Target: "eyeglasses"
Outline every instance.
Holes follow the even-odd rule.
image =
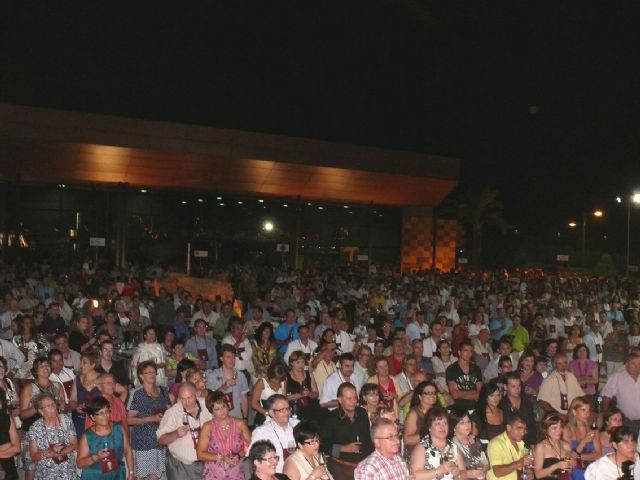
[[[54,403],[49,403],[40,406],[40,409],[57,408],[57,405]]]
[[[423,391],[425,392],[421,392],[420,395],[431,396],[436,396],[437,394],[437,392],[433,391]]]
[[[286,407],[278,409],[273,409],[274,412],[278,413],[291,412],[291,408],[289,407]]]
[[[401,435],[399,434],[394,434],[396,435],[392,435],[385,437],[375,437],[375,439],[384,440],[397,441],[395,440],[400,441]]]
[[[278,463],[280,459],[280,457],[278,456],[272,456],[274,457],[265,458],[261,458],[260,461],[272,463]]]
[[[319,444],[320,441],[319,438],[315,438],[308,440],[302,442],[306,445],[310,445]]]

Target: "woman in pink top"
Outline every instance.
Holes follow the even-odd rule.
[[[596,385],[599,383],[597,363],[589,359],[589,351],[587,346],[583,343],[575,346],[573,353],[573,359],[569,364],[569,369],[576,377],[586,396],[587,395],[594,395],[596,391]]]

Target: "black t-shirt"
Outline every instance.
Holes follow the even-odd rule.
[[[473,364],[470,365],[468,374],[464,373],[457,361],[448,367],[446,371],[446,378],[447,382],[454,381],[460,391],[475,391],[477,382],[482,381],[482,374],[480,369],[477,365]],[[475,409],[476,400],[456,399],[453,404],[457,408],[461,408],[467,410]]]
[[[106,372],[100,363],[96,364],[95,371],[99,373],[110,373],[112,374],[116,382],[126,387],[130,385],[131,381],[128,374],[126,369],[122,362],[118,361],[112,361],[112,365],[110,371]]]

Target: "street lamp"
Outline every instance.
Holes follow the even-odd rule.
[[[267,232],[272,232],[274,229],[274,224],[270,221],[265,221],[263,225],[263,229]]]
[[[583,267],[585,266],[586,254],[586,234],[587,218],[588,218],[586,210],[583,210],[582,228],[581,249],[581,258],[582,256],[581,262]],[[600,219],[605,215],[602,209],[597,209],[590,213],[596,218]],[[576,222],[572,222],[568,225],[573,228],[571,224]]]
[[[630,258],[630,222],[631,204],[633,203],[637,205],[640,204],[640,193],[633,193],[628,200],[627,204],[627,227],[626,250],[626,275],[629,276]]]

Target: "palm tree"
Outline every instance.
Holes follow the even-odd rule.
[[[485,187],[479,192],[466,192],[458,203],[458,221],[465,226],[468,238],[472,240],[472,262],[474,267],[478,267],[480,260],[482,249],[483,232],[485,226],[492,226],[498,228],[503,234],[511,228],[504,218],[503,213],[504,206],[499,198],[500,195],[498,191],[489,187]]]

